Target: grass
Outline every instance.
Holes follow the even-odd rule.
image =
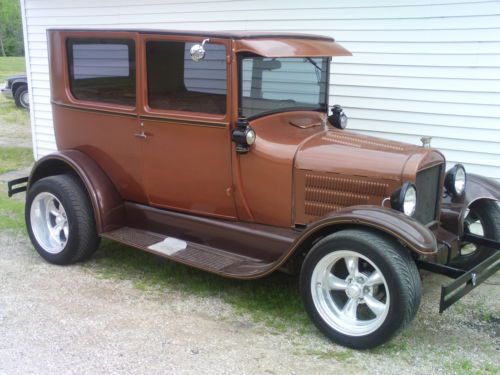
[[[23,213],[24,203],[16,199],[7,198],[5,186],[0,186],[0,230],[7,229],[14,230],[25,229]],[[12,148],[0,147],[0,174],[13,170],[17,170],[21,168],[29,166],[32,162],[33,158],[31,149],[25,148]]]
[[[500,374],[500,368],[492,364],[486,364],[479,367],[475,366],[472,361],[468,360],[463,360],[454,362],[447,364],[447,368],[455,375],[496,375]]]
[[[299,328],[310,324],[304,310],[299,294],[298,281],[296,277],[276,273],[265,278],[252,281],[242,281],[227,279],[202,271],[175,263],[110,241],[103,241],[99,251],[96,255],[94,269],[103,277],[107,278],[132,280],[135,286],[142,290],[172,289],[185,292],[191,295],[217,297],[233,306],[236,312],[240,314],[249,314],[255,322],[261,322],[279,331],[283,331],[289,327]]]
[[[25,125],[29,124],[29,115],[28,111],[16,107],[13,99],[7,98],[0,94],[0,126],[8,126],[8,124],[20,124]],[[24,57],[0,57],[0,85],[3,86],[3,83],[6,78],[13,75],[25,72],[25,62]]]
[[[10,147],[0,147],[0,174],[3,174],[9,171],[18,170],[24,167],[30,166],[33,162],[33,154],[32,150],[28,148]]]

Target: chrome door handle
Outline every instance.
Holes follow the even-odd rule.
[[[145,139],[147,138],[147,136],[144,131],[144,124],[141,120],[140,125],[141,132],[139,133],[135,133],[134,136],[138,138]]]

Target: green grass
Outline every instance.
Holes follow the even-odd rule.
[[[0,126],[6,126],[13,123],[26,125],[29,124],[29,115],[28,111],[16,107],[13,99],[7,98],[0,94]],[[24,57],[0,57],[0,86],[3,87],[5,79],[8,77],[16,74],[25,72],[25,62]]]
[[[17,170],[30,165],[33,163],[33,154],[32,150],[28,148],[8,147],[0,147],[0,174],[3,174],[9,171]]]
[[[9,76],[25,72],[25,57],[0,57],[0,81],[4,81]]]
[[[14,199],[8,198],[6,194],[6,190],[4,187],[0,187],[0,230],[20,230],[25,231],[24,217],[23,216],[24,202]]]
[[[156,290],[165,288],[183,291],[192,295],[217,297],[233,306],[236,312],[242,314],[249,314],[255,322],[261,322],[279,331],[290,328],[300,328],[310,324],[304,310],[299,294],[298,278],[277,273],[265,278],[251,281],[242,281],[223,278],[209,273],[185,266],[109,241],[103,241],[97,254],[90,266],[100,275],[105,278],[132,280],[135,286],[142,290]]]
[[[500,374],[500,368],[492,364],[486,364],[479,367],[475,366],[472,361],[468,360],[463,360],[454,362],[447,364],[447,368],[455,375],[496,375]]]
[[[24,219],[23,215],[24,203],[16,199],[7,198],[5,186],[0,186],[0,230],[6,229],[17,230],[25,230]],[[33,160],[31,149],[23,148],[10,148],[0,147],[0,175],[8,171],[15,170],[29,166]]]

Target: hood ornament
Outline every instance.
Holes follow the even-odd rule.
[[[420,138],[420,139],[422,143],[422,147],[427,148],[431,148],[431,141],[432,137],[428,136],[424,136]]]

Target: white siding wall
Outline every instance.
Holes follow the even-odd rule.
[[[274,0],[238,0],[234,1],[186,0],[20,0],[24,7],[28,66],[32,93],[35,151],[37,158],[55,149],[52,124],[45,29],[49,27],[131,27],[209,30],[271,30],[316,33],[332,36],[353,52],[354,57],[341,57],[334,60],[330,102],[343,105],[351,119],[350,128],[369,134],[419,144],[420,135],[433,136],[432,146],[442,149],[450,163],[461,162],[471,171],[500,179],[500,1],[458,0]]]

